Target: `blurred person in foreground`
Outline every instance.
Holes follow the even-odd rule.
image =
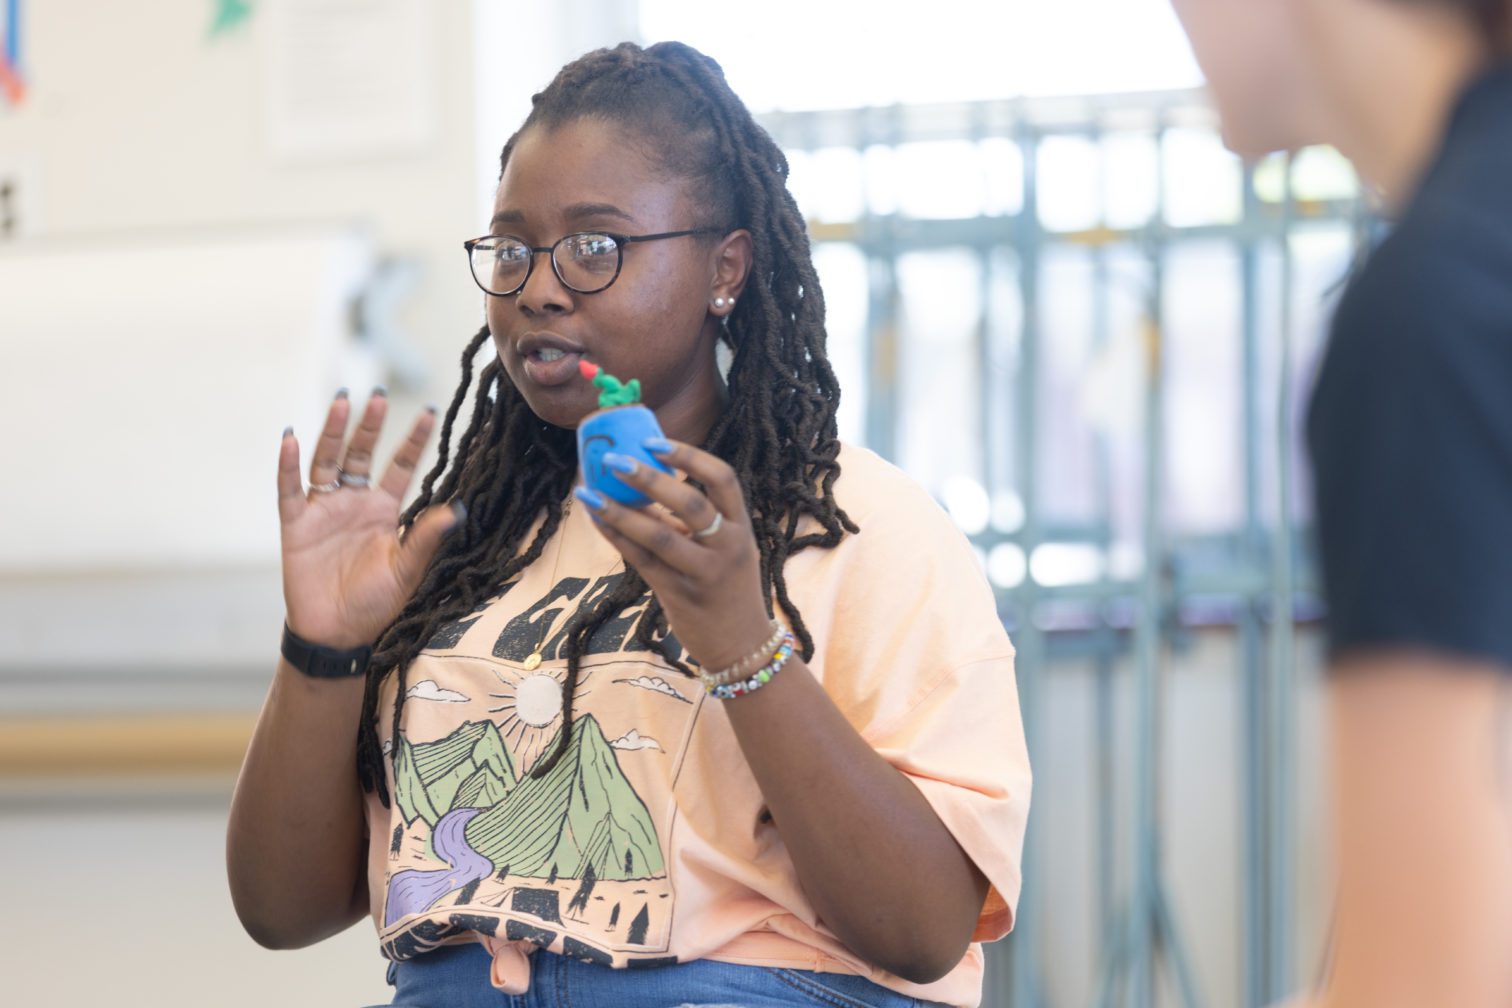
[[[1246,157],[1323,142],[1339,148],[1381,198],[1392,232],[1366,259],[1341,298],[1307,423],[1324,585],[1330,616],[1328,697],[1331,762],[1330,826],[1337,869],[1337,904],[1331,967],[1317,999],[1330,1008],[1512,1005],[1512,504],[1512,0],[1173,0],[1216,97],[1228,146]]]

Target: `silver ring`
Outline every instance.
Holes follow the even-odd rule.
[[[312,484],[310,488],[310,492],[315,493],[332,493],[341,489],[342,485],[339,479],[322,484]]]
[[[706,528],[692,532],[691,537],[695,539],[705,539],[717,533],[721,527],[724,519],[721,512],[716,511],[714,519]]]
[[[339,486],[360,489],[367,489],[370,485],[370,477],[365,474],[350,473],[344,470],[338,470],[337,482]]]

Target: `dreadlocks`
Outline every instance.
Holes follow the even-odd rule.
[[[760,555],[762,586],[782,611],[808,659],[814,640],[789,597],[783,568],[788,557],[809,546],[831,548],[856,527],[831,493],[839,471],[836,414],[840,390],[825,353],[824,306],[803,219],[786,187],[787,159],[728,86],[718,63],[684,44],[667,42],[644,49],[629,43],[588,54],[565,67],[534,101],[531,115],[501,151],[501,175],[520,136],[533,125],[548,129],[583,118],[599,118],[627,129],[667,171],[690,182],[692,195],[722,227],[749,229],[754,253],[750,281],[722,335],[731,350],[727,406],[702,447],[733,467],[744,493]],[[560,526],[577,463],[574,433],[540,421],[494,359],[479,372],[470,421],[450,458],[452,432],[473,381],[474,361],[491,336],[485,325],[462,352],[462,379],[443,419],[438,459],[400,521],[401,534],[431,503],[460,497],[468,504],[465,525],[448,536],[415,594],[380,637],[368,672],[358,744],[358,771],[363,786],[389,804],[377,729],[379,687],[390,673],[398,676],[392,731],[398,738],[410,664],[440,628],[476,610],[536,559]],[[648,585],[631,569],[610,591],[572,616],[565,632],[566,677],[561,728],[554,748],[529,771],[538,778],[553,767],[570,744],[572,704],[582,657],[596,628],[645,597]],[[631,641],[646,650],[660,650],[669,632],[666,616],[654,596]],[[805,515],[817,523],[817,530],[797,534]],[[540,528],[522,550],[526,535],[544,513]],[[686,675],[692,671],[672,655],[668,659]]]

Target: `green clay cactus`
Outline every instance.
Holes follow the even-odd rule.
[[[600,368],[585,361],[580,363],[580,371],[600,389],[598,404],[600,408],[635,404],[640,402],[640,384],[637,378],[624,383]]]

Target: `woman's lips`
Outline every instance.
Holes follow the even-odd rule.
[[[535,384],[545,387],[554,387],[576,380],[581,380],[578,364],[582,356],[582,352],[567,352],[550,349],[542,349],[524,355],[524,366],[527,377]]]

